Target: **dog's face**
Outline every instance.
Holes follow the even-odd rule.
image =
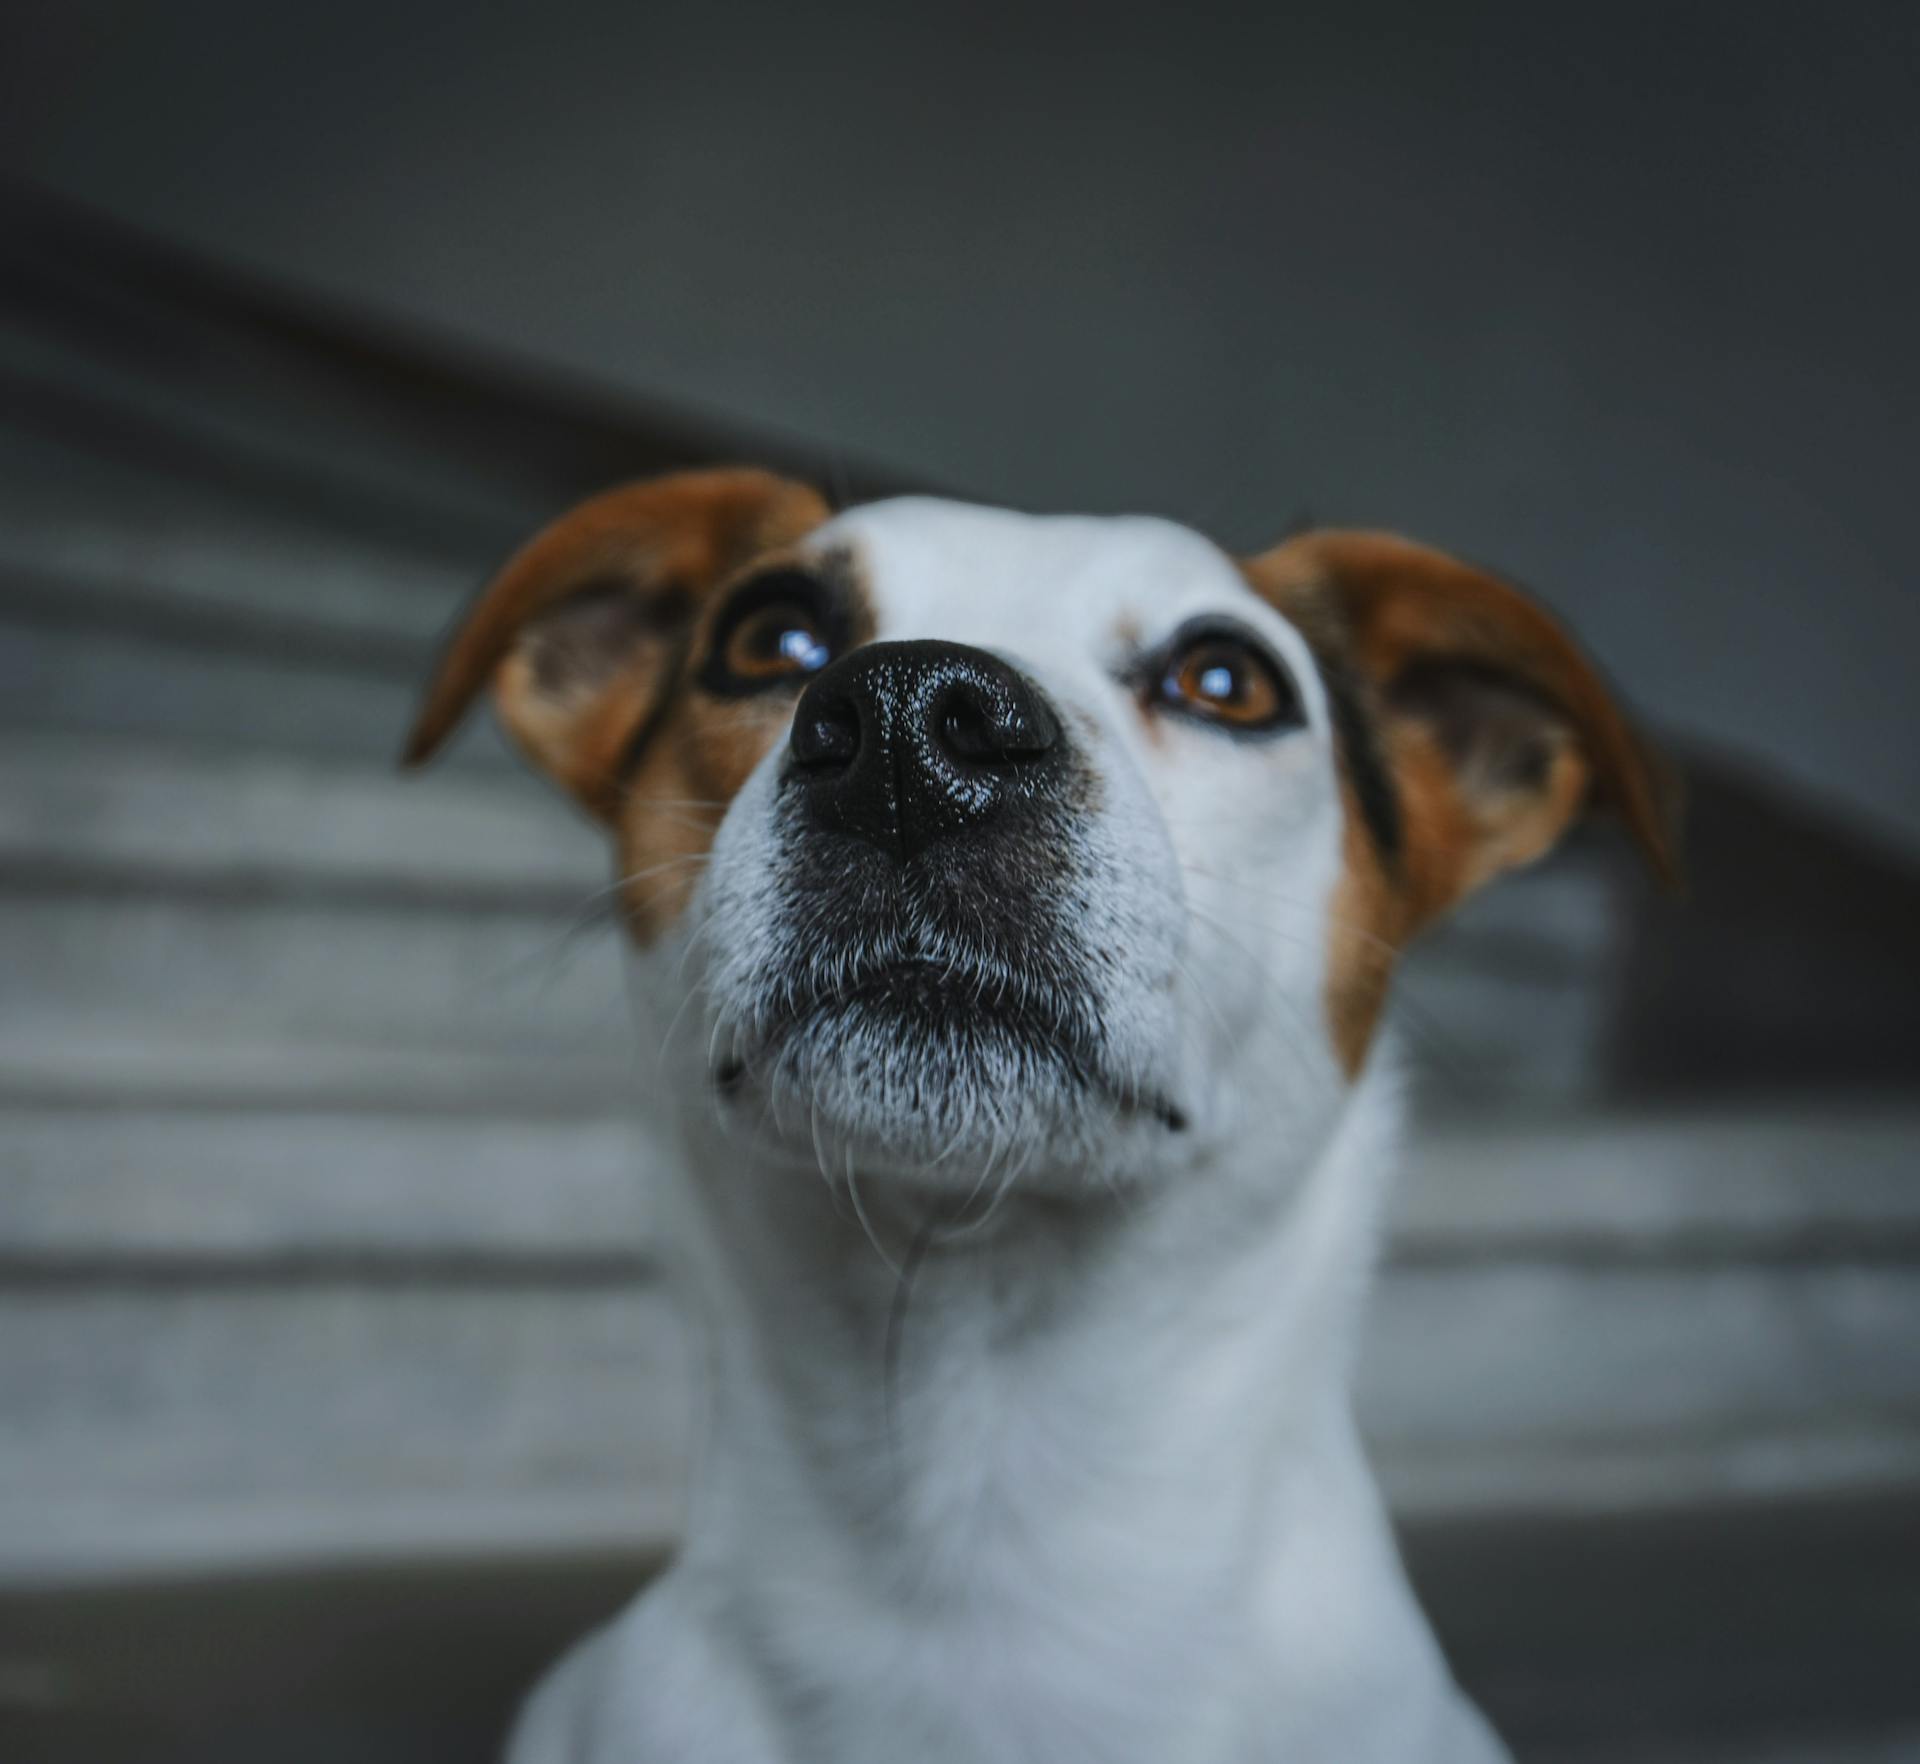
[[[1314,534],[1239,563],[1193,532],[1155,519],[1038,518],[919,498],[830,514],[810,490],[753,472],[691,474],[608,494],[555,524],[508,565],[451,646],[410,751],[429,753],[485,681],[525,751],[612,829],[649,1012],[668,1047],[669,1088],[779,1155],[971,1193],[1009,1179],[1049,1187],[1148,1180],[1245,1142],[1311,1148],[1365,1058],[1396,951],[1422,926],[1492,874],[1540,855],[1589,803],[1612,803],[1661,868],[1671,863],[1651,766],[1590,669],[1548,617],[1505,585],[1427,550],[1376,535]]]

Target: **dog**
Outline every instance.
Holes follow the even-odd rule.
[[[668,1571],[535,1690],[508,1745],[511,1764],[1471,1764],[1507,1756],[1450,1674],[1408,1586],[1350,1413],[1349,1368],[1401,1111],[1383,1008],[1399,951],[1469,892],[1544,853],[1589,810],[1610,810],[1663,877],[1677,861],[1662,769],[1560,625],[1513,587],[1437,551],[1377,532],[1308,531],[1245,561],[1163,519],[1039,517],[917,496],[833,511],[812,488],[752,469],[677,474],[599,495],[533,538],[485,590],[446,648],[407,749],[428,758],[485,688],[523,753],[609,832],[644,1036],[663,1050],[652,1112],[666,1139],[684,1266],[707,1314],[708,1408],[684,1541]]]

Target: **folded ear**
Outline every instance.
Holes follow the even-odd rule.
[[[676,474],[608,491],[576,507],[528,541],[486,586],[445,647],[404,751],[403,764],[422,764],[446,740],[482,688],[490,684],[503,722],[530,759],[597,814],[610,815],[624,763],[654,724],[673,685],[703,597],[759,556],[795,542],[828,517],[824,499],[807,487],[755,469],[721,469]]]
[[[1661,880],[1677,885],[1677,788],[1663,765],[1635,734],[1598,673],[1556,621],[1518,589],[1438,551],[1386,534],[1330,530],[1300,534],[1245,566],[1254,585],[1294,621],[1355,690],[1376,729],[1400,852],[1384,854],[1402,899],[1401,935],[1415,930],[1492,876],[1540,857],[1590,807],[1615,811]]]

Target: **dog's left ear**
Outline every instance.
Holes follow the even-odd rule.
[[[1551,615],[1509,584],[1435,550],[1388,534],[1329,530],[1300,534],[1244,566],[1255,586],[1300,628],[1336,673],[1344,671],[1378,737],[1393,814],[1375,814],[1400,842],[1384,867],[1400,872],[1403,936],[1426,924],[1492,876],[1539,858],[1590,807],[1614,811],[1663,883],[1678,885],[1677,787],[1665,766],[1637,736],[1596,670]]]

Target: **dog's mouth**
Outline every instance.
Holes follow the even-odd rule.
[[[871,1130],[893,1123],[912,1138],[961,1130],[970,1117],[1007,1121],[1038,1096],[1065,1110],[1092,1106],[1117,1116],[1138,1115],[1176,1133],[1187,1126],[1176,1104],[1119,1069],[1108,1046],[1092,996],[1052,974],[1023,972],[1010,962],[895,953],[813,973],[779,990],[713,1068],[715,1089],[726,1098],[756,1087],[814,1105],[853,1100]]]
[[[774,1058],[795,1038],[819,1026],[822,1019],[844,1019],[864,1023],[898,1040],[903,1050],[964,1036],[995,1038],[1077,1074],[1094,1072],[1101,1062],[1097,1036],[1080,1010],[1058,997],[1012,982],[1008,975],[915,956],[858,968],[827,983],[787,989],[763,1018],[752,1054],[732,1062],[736,1071]]]

